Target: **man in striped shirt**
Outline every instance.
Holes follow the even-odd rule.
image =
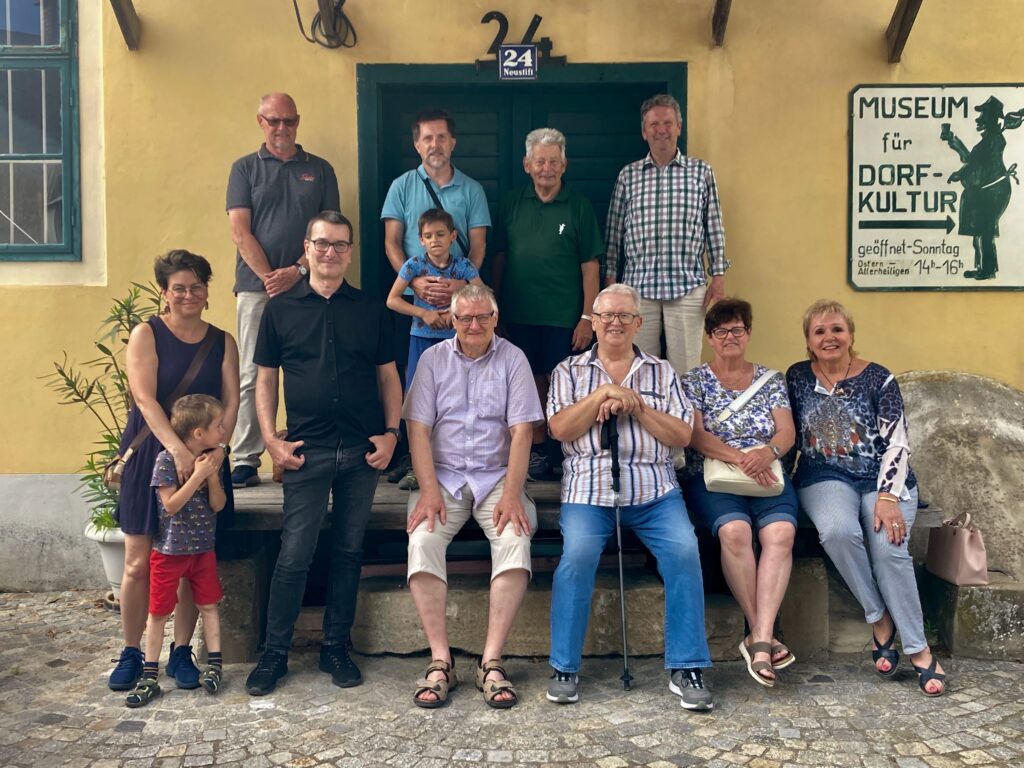
[[[702,574],[696,538],[679,489],[672,463],[672,448],[688,445],[694,413],[670,364],[641,351],[632,344],[643,323],[637,293],[627,285],[613,285],[603,290],[594,303],[592,317],[597,343],[592,349],[563,361],[553,371],[547,406],[549,430],[563,445],[564,455],[560,523],[564,546],[552,587],[550,663],[554,670],[546,698],[555,703],[578,702],[578,676],[597,567],[606,541],[615,530],[615,505],[619,505],[622,524],[632,528],[657,560],[665,586],[665,667],[670,670],[669,690],[680,696],[685,709],[706,710],[713,708],[712,693],[704,688],[701,669],[712,666],[705,633]],[[611,450],[601,447],[601,427],[608,419],[618,419],[618,452],[621,469],[621,488],[617,500],[611,488]]]
[[[641,107],[642,134],[651,150],[644,159],[625,166],[618,177],[608,211],[605,280],[607,286],[617,281],[620,255],[625,257],[621,281],[635,288],[640,294],[643,325],[636,334],[637,344],[647,353],[661,357],[660,337],[664,329],[666,344],[666,357],[680,375],[700,363],[704,308],[725,295],[724,276],[730,264],[725,257],[724,231],[714,172],[706,162],[683,155],[677,145],[683,125],[679,104],[671,95],[661,94],[646,100]],[[709,285],[705,263],[706,252],[711,276]]]

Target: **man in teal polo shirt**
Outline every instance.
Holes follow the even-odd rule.
[[[546,401],[551,372],[562,359],[591,345],[593,337],[590,313],[599,289],[599,259],[605,250],[590,201],[561,182],[567,165],[564,134],[552,128],[543,128],[532,131],[526,138],[526,155],[522,163],[533,184],[508,195],[503,202],[496,227],[496,253],[493,274],[494,287],[501,297],[506,337],[527,354],[542,402]],[[534,481],[550,476],[552,467],[561,463],[561,445],[547,439],[545,424],[535,428],[529,474]]]

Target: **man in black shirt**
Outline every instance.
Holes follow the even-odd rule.
[[[392,323],[383,303],[350,286],[344,279],[351,262],[352,224],[338,212],[325,211],[312,218],[307,228],[304,251],[309,263],[309,280],[269,302],[263,315],[254,358],[257,365],[256,406],[261,431],[272,459],[285,468],[281,547],[270,588],[265,651],[245,684],[250,695],[267,695],[287,671],[287,657],[320,529],[328,510],[328,496],[333,492],[330,575],[319,666],[341,687],[357,686],[363,678],[348,654],[349,634],[354,618],[364,536],[379,473],[389,462],[398,439],[402,394],[394,359]],[[276,437],[279,369],[283,370],[288,436]]]

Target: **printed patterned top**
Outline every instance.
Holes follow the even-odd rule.
[[[830,479],[846,482],[862,493],[877,491],[891,493],[904,500],[909,499],[908,489],[916,488],[917,482],[909,463],[910,451],[902,396],[894,376],[883,366],[870,362],[860,374],[837,382],[831,394],[817,380],[808,360],[791,365],[786,377],[794,414],[800,458],[793,480],[797,489]]]
[[[167,513],[160,498],[159,489],[163,487],[178,488],[176,469],[173,458],[166,449],[157,454],[151,485],[154,490],[159,511],[159,533],[153,542],[153,549],[166,555],[191,555],[214,550],[217,517],[209,504],[209,493],[205,483],[179,512],[173,515]]]
[[[414,279],[421,276],[441,277],[446,279],[471,281],[479,276],[478,270],[467,257],[460,256],[451,256],[447,265],[442,268],[437,267],[425,253],[409,258],[397,273],[399,277],[409,283]],[[452,338],[455,334],[451,327],[439,329],[432,328],[419,317],[412,317],[411,335],[423,338]],[[414,305],[427,310],[441,311],[449,307],[435,307],[414,294]]]
[[[724,275],[730,264],[725,257],[725,235],[714,172],[705,161],[683,155],[678,149],[676,156],[666,167],[658,167],[650,155],[623,168],[617,179],[607,214],[605,276],[615,279],[621,246],[625,260],[622,282],[633,287],[645,298],[659,300],[675,299],[706,283],[704,253],[708,252],[711,275]]]
[[[619,504],[625,506],[647,503],[678,487],[670,448],[657,440],[632,417],[620,417],[618,421],[620,474]],[[601,447],[601,425],[596,423],[576,440],[562,444],[564,457],[561,499],[563,503],[575,503],[600,506],[614,506],[615,500],[611,485],[611,455],[609,449]],[[635,359],[621,386],[637,391],[646,406],[676,416],[692,426],[693,410],[680,385],[677,375],[668,362],[646,354],[634,346]],[[614,383],[598,357],[596,344],[592,349],[563,360],[552,373],[547,406],[548,420],[560,411],[582,399],[604,384]]]
[[[783,376],[780,372],[767,381],[741,410],[724,422],[718,422],[716,417],[746,390],[730,390],[723,387],[708,364],[705,363],[689,371],[681,380],[685,394],[691,401],[695,410],[701,412],[705,431],[717,437],[732,448],[742,449],[768,444],[775,434],[775,426],[771,411],[780,408],[791,409]],[[702,474],[704,456],[692,448],[686,448],[686,466],[682,473],[686,478]],[[769,369],[754,363],[754,382]]]

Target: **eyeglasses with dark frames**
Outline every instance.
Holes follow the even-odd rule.
[[[741,338],[749,333],[750,329],[744,326],[737,326],[729,328],[716,328],[711,331],[711,335],[717,339],[724,339],[731,335],[733,338]]]
[[[603,324],[608,325],[617,320],[623,325],[631,325],[638,316],[632,313],[608,312],[603,313],[594,313],[593,317],[599,319]]]
[[[348,241],[341,240],[332,242],[325,239],[318,239],[307,242],[311,242],[315,250],[319,253],[327,253],[332,247],[335,252],[340,254],[345,253],[351,250],[353,243]]]

